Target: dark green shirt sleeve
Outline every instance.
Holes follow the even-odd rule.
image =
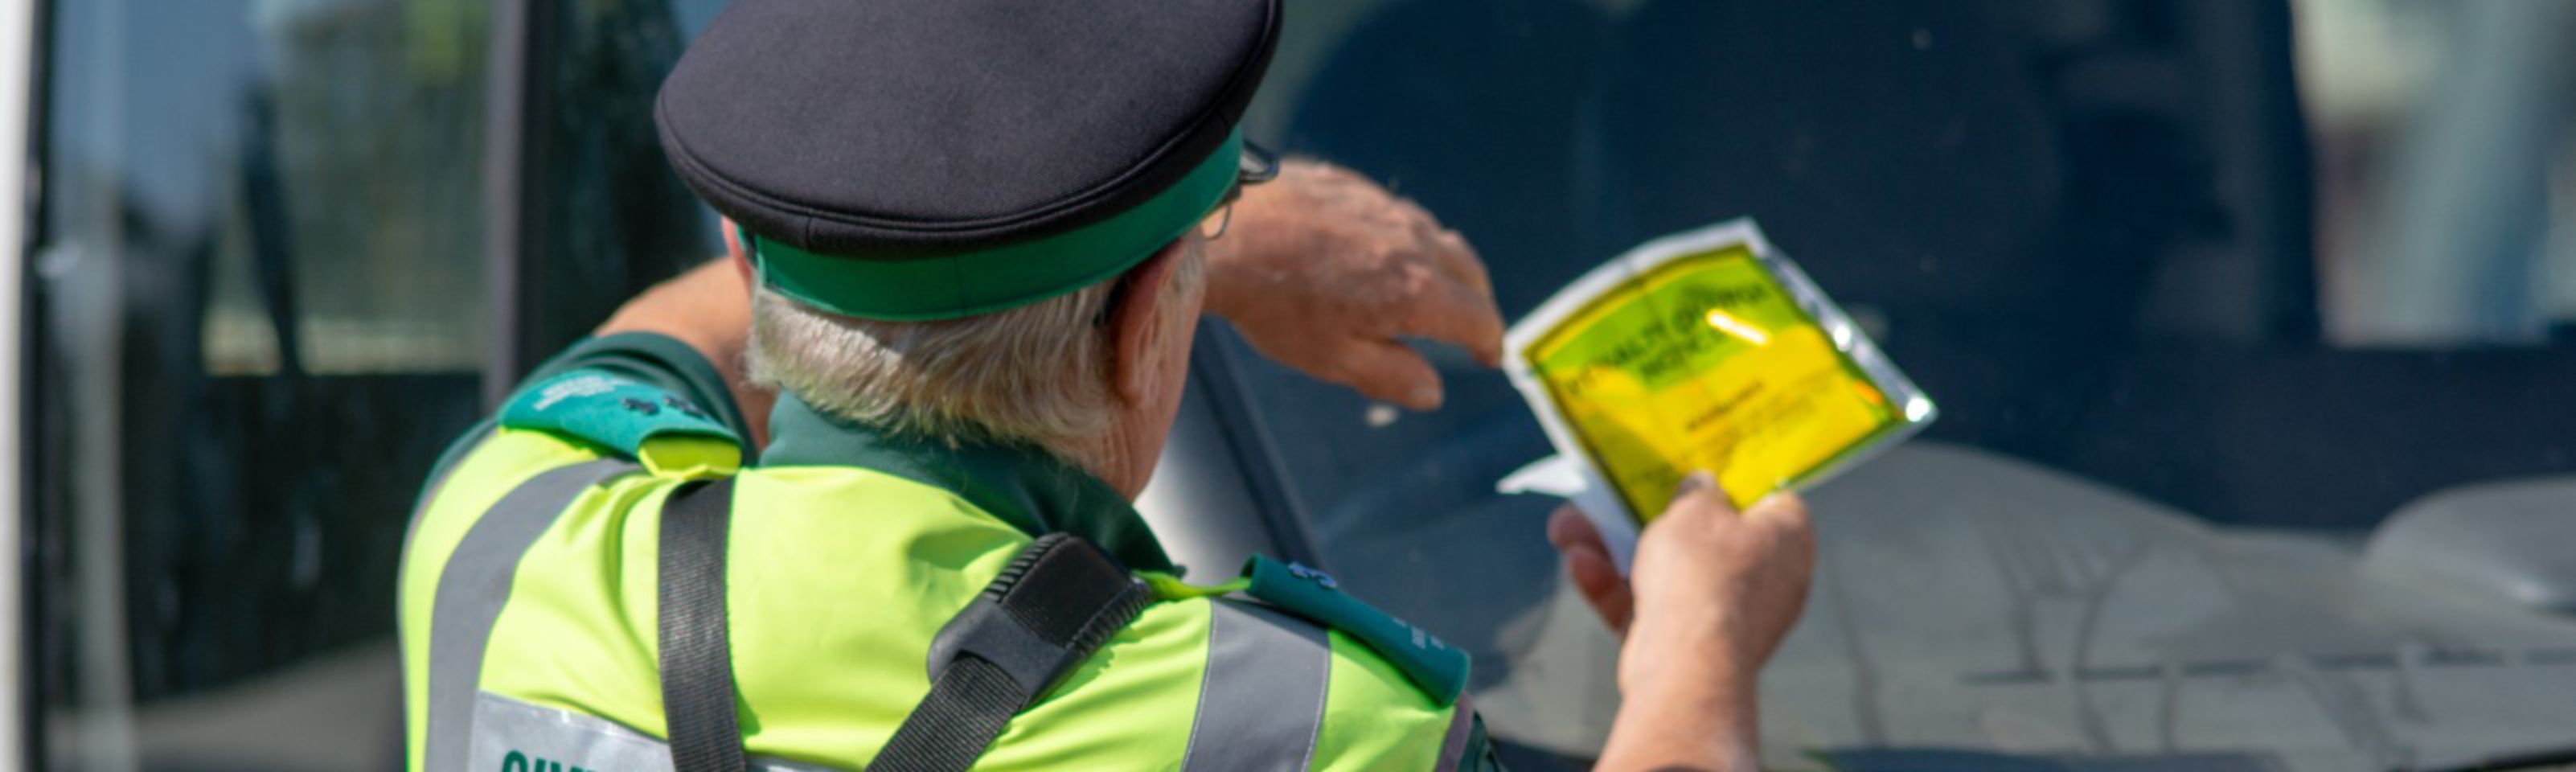
[[[1472,725],[1456,767],[1459,772],[1503,772],[1505,768],[1498,759],[1480,714],[1471,717]]]

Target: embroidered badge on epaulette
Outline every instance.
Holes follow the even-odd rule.
[[[544,431],[580,439],[637,460],[657,476],[695,476],[730,474],[740,466],[740,437],[687,399],[652,385],[597,369],[580,369],[561,374],[522,391],[503,410],[500,423],[507,428]]]

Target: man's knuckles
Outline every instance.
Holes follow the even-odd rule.
[[[1438,308],[1432,302],[1444,297],[1448,279],[1431,266],[1416,262],[1411,262],[1403,265],[1397,282],[1403,294],[1417,310]]]

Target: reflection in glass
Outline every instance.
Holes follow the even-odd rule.
[[[36,250],[36,489],[38,705],[50,719],[38,740],[47,766],[77,769],[184,768],[333,769],[380,767],[399,750],[399,682],[391,661],[392,579],[408,505],[431,458],[476,415],[474,384],[485,342],[480,199],[486,26],[481,3],[359,0],[79,0],[50,8],[42,244]]]
[[[2557,3],[2252,2],[1886,3],[1840,0],[1791,6],[1658,0],[1309,0],[1298,7],[1250,126],[1285,149],[1346,163],[1419,201],[1477,244],[1510,318],[1585,270],[1647,238],[1750,215],[1943,406],[1927,437],[1814,493],[1825,558],[1805,621],[1765,678],[1766,757],[1784,768],[1902,769],[1939,760],[1992,767],[1998,753],[2055,762],[2183,769],[2378,769],[2576,742],[2565,692],[2576,687],[2576,620],[2538,595],[2492,589],[2571,568],[2509,548],[2535,500],[2563,514],[2576,445],[2559,393],[2576,375],[2566,336],[2576,114],[2567,110],[2576,15]],[[1504,379],[1434,346],[1449,392],[1443,411],[1388,418],[1361,399],[1268,363],[1223,333],[1203,344],[1225,355],[1257,468],[1276,469],[1288,535],[1349,588],[1477,654],[1474,689],[1498,738],[1576,760],[1598,747],[1616,700],[1609,669],[1616,644],[1560,582],[1541,524],[1554,501],[1494,495],[1493,482],[1549,449]],[[2463,578],[2426,570],[2463,563],[2497,568]]]

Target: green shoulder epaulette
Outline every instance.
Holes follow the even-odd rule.
[[[1340,590],[1335,579],[1318,570],[1257,555],[1246,561],[1243,591],[1255,598],[1360,640],[1394,665],[1441,706],[1453,705],[1467,682],[1471,663],[1468,654],[1419,629]]]
[[[599,369],[584,368],[563,373],[522,391],[504,407],[500,423],[507,428],[543,431],[577,438],[636,460],[656,475],[687,477],[730,474],[740,468],[740,439],[734,432],[683,397],[656,386]]]

